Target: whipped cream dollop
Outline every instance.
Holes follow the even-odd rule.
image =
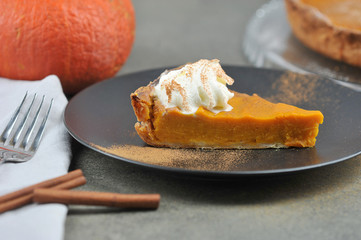
[[[158,83],[155,87],[155,94],[163,105],[168,108],[178,107],[182,113],[187,114],[195,113],[200,106],[201,106],[215,113],[232,110],[232,107],[228,103],[229,99],[235,95],[228,90],[227,85],[233,85],[234,80],[226,74],[219,63],[219,59],[208,60],[202,59],[194,63],[187,64],[180,68],[164,72],[161,75]]]

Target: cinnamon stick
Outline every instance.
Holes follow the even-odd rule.
[[[61,190],[51,189],[39,189],[34,189],[34,196],[33,198],[34,202],[43,203],[57,203],[70,204],[89,205],[106,206],[110,207],[129,208],[154,209],[158,208],[160,200],[160,194],[125,194],[102,192],[76,191]]]
[[[72,189],[76,187],[84,185],[86,182],[86,178],[84,176],[80,176],[78,177],[70,180],[54,186],[52,189],[60,189],[58,190],[67,189]]]
[[[1,213],[20,207],[30,203],[33,201],[33,192],[26,194],[12,199],[2,203],[0,203],[0,213]],[[80,176],[75,178],[67,181],[54,186],[53,188],[56,189],[71,189],[85,184],[86,180],[84,176]]]
[[[7,211],[12,210],[19,207],[23,206],[32,202],[33,195],[34,194],[30,193],[14,199],[8,201],[0,204],[0,213],[3,213]]]
[[[0,203],[3,203],[16,198],[32,193],[35,188],[46,188],[51,187],[70,180],[78,177],[83,175],[82,170],[78,169],[61,176],[38,183],[11,193],[1,196],[0,197]]]

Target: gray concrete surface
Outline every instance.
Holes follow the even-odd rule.
[[[162,197],[159,209],[155,211],[128,211],[104,208],[70,206],[66,223],[65,240],[81,239],[93,240],[98,239],[263,239],[361,239],[361,162],[359,157],[334,165],[289,176],[282,176],[270,179],[248,180],[233,182],[223,182],[192,180],[166,175],[119,161],[102,155],[86,148],[74,141],[72,145],[73,150],[72,169],[79,168],[83,170],[88,182],[81,190],[121,192],[126,193],[144,193],[159,192]],[[182,1],[150,0],[133,0],[137,21],[136,40],[130,58],[118,75],[159,67],[178,65],[201,58],[219,58],[223,64],[242,65],[249,65],[242,53],[241,46],[245,28],[250,17],[267,0],[241,1],[222,1],[190,0]]]

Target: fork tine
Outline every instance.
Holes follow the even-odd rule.
[[[17,119],[19,115],[20,110],[22,107],[28,94],[28,91],[27,91],[20,104],[15,111],[9,122],[2,133],[0,138],[1,142],[5,142],[9,136],[11,131],[14,126]]]
[[[28,108],[24,118],[22,120],[11,142],[13,146],[15,146],[19,139],[23,129],[25,129],[24,128],[26,121],[28,118],[33,105],[36,97],[37,95],[37,93],[35,93],[30,105]]]
[[[54,99],[52,98],[46,114],[45,117],[44,117],[39,129],[34,139],[34,141],[31,148],[30,149],[35,152],[39,145],[44,132],[45,126],[51,109],[53,104]]]
[[[21,144],[21,148],[22,147],[25,149],[30,139],[32,132],[34,131],[35,125],[36,122],[39,117],[39,114],[43,104],[45,97],[45,95],[43,95],[42,99],[38,107],[37,111],[31,124],[28,128],[26,133]]]

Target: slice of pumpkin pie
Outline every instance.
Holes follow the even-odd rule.
[[[228,90],[227,85],[232,85],[234,80],[225,73],[221,67],[218,60],[203,60],[190,64],[162,73],[160,77],[145,87],[141,87],[131,94],[131,102],[138,121],[135,125],[136,132],[147,144],[158,147],[185,148],[239,149],[275,148],[298,147],[311,147],[315,145],[319,124],[323,123],[323,114],[319,111],[308,111],[289,105],[281,103],[272,103],[255,94],[249,95]]]

